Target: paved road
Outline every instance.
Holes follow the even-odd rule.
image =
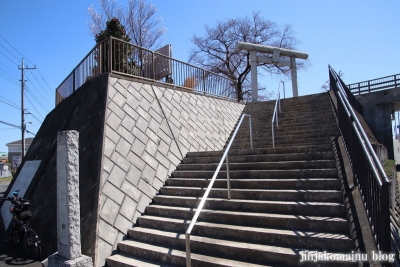
[[[10,247],[8,239],[9,233],[6,233],[3,222],[2,217],[0,212],[0,267],[18,266],[23,267],[27,266],[32,267],[40,267],[43,265],[39,262],[28,258],[27,259],[23,252],[19,250],[15,250]],[[0,182],[0,197],[2,197],[8,187],[10,181],[5,182]]]

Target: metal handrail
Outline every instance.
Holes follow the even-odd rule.
[[[275,106],[272,118],[271,124],[272,134],[272,138],[273,148],[275,148],[275,144],[274,127],[274,123],[276,117],[276,122],[277,128],[279,128],[278,115],[277,108],[279,105],[279,113],[281,113],[280,93],[280,92],[279,88],[278,86],[277,100],[276,98]]]
[[[378,249],[386,253],[390,251],[390,234],[389,227],[390,223],[389,200],[389,196],[388,189],[390,182],[370,142],[346,94],[347,90],[346,86],[333,69],[329,66],[330,76],[330,86],[334,91],[338,99],[338,115],[339,127],[345,143],[346,149],[352,164],[352,168],[354,175],[354,184],[358,186],[363,200],[364,206],[370,225],[373,236]]]
[[[173,58],[154,51],[149,50],[113,37],[109,37],[95,45],[93,49],[87,55],[74,69],[60,85],[56,90],[56,105],[70,95],[85,82],[103,73],[110,73],[143,79],[155,83],[168,84],[177,88],[181,88],[210,96],[233,101],[237,99],[234,87],[235,81],[219,74],[213,73],[207,70]],[[166,75],[157,77],[155,73],[162,73]]]
[[[337,82],[338,88],[339,98],[345,107],[349,117],[354,122],[353,127],[360,135],[360,142],[362,142],[364,152],[368,154],[369,163],[374,166],[370,166],[374,169],[375,176],[378,182],[382,185],[382,181],[379,179],[378,172],[383,179],[383,183],[391,184],[390,182],[386,175],[386,174],[372,146],[368,140],[369,140],[363,128],[347,98],[345,95],[344,90],[341,83]]]
[[[253,148],[252,131],[252,122],[251,115],[247,114],[243,114],[240,119],[229,143],[221,159],[211,180],[195,213],[189,226],[186,231],[185,235],[186,253],[186,266],[191,267],[191,263],[190,240],[190,235],[193,228],[202,209],[214,183],[219,172],[225,159],[226,159],[227,183],[228,199],[231,199],[230,187],[229,162],[229,151],[243,120],[245,116],[249,117],[250,138],[250,142],[251,148]]]

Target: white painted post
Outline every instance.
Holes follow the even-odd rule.
[[[290,58],[291,66],[291,75],[292,85],[293,97],[298,97],[298,93],[297,78],[297,73],[296,60],[295,56],[291,56]]]
[[[49,257],[49,267],[72,266],[81,266],[79,267],[93,266],[92,259],[81,254],[80,216],[79,189],[79,133],[75,131],[58,132],[57,139],[57,231],[58,251],[59,252]]]
[[[255,50],[251,50],[250,55],[251,74],[251,78],[252,96],[252,102],[257,102],[258,100],[258,94],[257,75],[257,51]]]

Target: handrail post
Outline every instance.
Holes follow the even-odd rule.
[[[154,55],[153,51],[152,53],[151,51],[152,58],[151,56],[152,60],[152,68],[153,80],[155,83],[155,70],[156,72],[155,68]]]
[[[229,152],[226,156],[226,164],[227,180],[227,192],[228,200],[231,200],[230,183],[230,176],[229,159]]]
[[[112,37],[110,37],[109,40],[108,58],[109,59],[108,66],[108,72],[111,73],[112,73],[112,50],[113,52],[112,45]]]
[[[202,70],[203,84],[203,89],[205,95],[206,93],[206,83],[205,72],[206,71]]]
[[[99,74],[102,74],[103,72],[103,59],[102,55],[103,57],[102,53],[104,48],[103,48],[104,46],[102,41],[99,45],[99,56],[98,61],[99,67],[98,65],[99,69]]]
[[[190,235],[189,233],[185,233],[186,252],[186,267],[191,267],[191,259],[190,242]]]
[[[280,94],[280,90],[278,94],[279,104],[279,113],[281,113],[281,103]]]
[[[278,111],[276,114],[276,123],[278,129],[279,127],[279,120]]]
[[[272,122],[272,138],[273,148],[275,148],[274,135],[274,126]]]
[[[250,133],[250,137],[251,149],[253,149],[253,145],[252,130],[252,119],[250,115],[249,117],[249,121]]]

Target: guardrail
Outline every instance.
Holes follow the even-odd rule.
[[[252,126],[251,115],[243,114],[240,119],[229,143],[221,159],[211,180],[197,209],[185,234],[186,256],[186,266],[191,267],[191,260],[190,239],[190,235],[193,228],[200,214],[213,185],[220,170],[225,159],[226,161],[227,183],[227,196],[230,201],[231,198],[230,185],[229,153],[230,148],[235,138],[239,128],[245,116],[249,116],[250,138],[250,142],[251,148],[253,148],[252,135]]]
[[[329,66],[330,85],[338,100],[338,117],[339,127],[350,159],[354,177],[355,185],[358,186],[363,200],[364,205],[370,224],[371,230],[373,235],[378,249],[384,253],[389,253],[391,249],[390,224],[389,197],[389,192],[388,188],[390,183],[383,168],[372,147],[364,130],[347,98],[345,90],[346,86],[334,70]]]
[[[111,73],[148,80],[154,83],[168,84],[172,85],[199,93],[229,100],[237,100],[235,85],[235,81],[187,63],[172,58],[163,54],[142,48],[133,44],[111,37],[96,44],[96,45],[67,77],[56,90],[56,105],[62,101],[87,81],[103,73]]]
[[[400,74],[396,74],[394,75],[388,76],[375,79],[356,83],[346,85],[353,94],[363,94],[370,93],[376,91],[386,90],[389,89],[400,88]]]
[[[275,144],[274,127],[274,123],[276,117],[276,124],[277,128],[279,127],[278,118],[278,113],[277,108],[279,105],[279,113],[281,113],[280,93],[279,87],[278,89],[277,97],[276,101],[272,118],[271,124],[272,134],[272,138],[273,148],[275,148]]]

